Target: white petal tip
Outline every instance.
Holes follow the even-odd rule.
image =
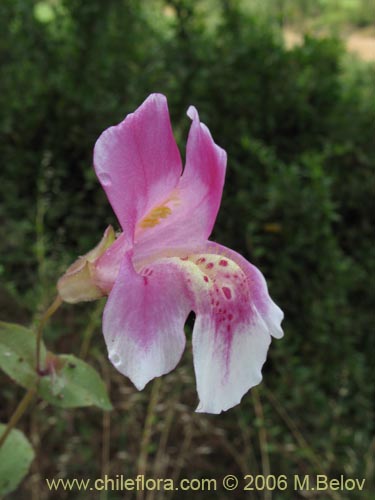
[[[271,333],[274,338],[279,339],[283,338],[284,334],[284,331],[280,328],[274,328]]]
[[[214,410],[206,409],[201,402],[200,402],[195,411],[197,413],[202,413],[215,414],[219,414],[223,411],[221,410]]]
[[[145,387],[147,385],[148,381],[147,382],[135,381],[131,379],[132,382],[138,391],[142,391]]]
[[[167,99],[165,95],[160,93],[151,93],[144,102],[154,101],[162,103],[167,103]]]
[[[237,397],[229,398],[225,398],[228,400],[216,401],[206,401],[206,403],[200,401],[195,411],[197,413],[219,414],[227,411],[240,404],[244,395],[254,387],[260,384],[263,378],[261,371],[255,371],[252,375],[252,381],[250,387],[247,388],[243,394],[237,394]]]
[[[188,107],[187,113],[188,117],[192,120],[196,120],[195,119],[199,120],[199,117],[197,109],[193,106],[192,105]]]

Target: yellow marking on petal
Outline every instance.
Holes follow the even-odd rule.
[[[157,208],[152,211],[152,216],[156,217],[165,218],[169,215],[170,215],[172,211],[171,210],[170,208],[165,206],[162,206]]]
[[[162,205],[155,208],[149,212],[145,218],[140,221],[139,226],[142,228],[150,228],[155,226],[159,224],[161,220],[167,218],[172,212],[172,211],[169,207],[165,205]]]

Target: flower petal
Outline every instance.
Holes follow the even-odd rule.
[[[182,169],[180,155],[172,133],[167,103],[165,96],[158,94],[152,94],[145,101],[134,113],[130,114],[119,124],[109,128],[102,133],[96,143],[94,151],[94,165],[98,177],[118,218],[127,238],[133,241],[135,225],[152,207],[163,201],[176,186],[179,180]]]
[[[192,308],[196,313],[196,320],[193,332],[193,351],[198,393],[200,401],[197,411],[215,413],[219,413],[239,403],[243,395],[261,380],[261,369],[264,364],[272,335],[276,337],[282,337],[280,323],[284,314],[269,297],[266,284],[261,272],[235,252],[217,244],[209,242],[201,247],[193,248],[185,254],[181,252],[179,257],[164,256],[164,261],[168,260],[184,272],[186,281],[194,298]]]
[[[220,413],[240,403],[243,395],[251,388],[260,383],[262,378],[261,369],[265,361],[271,338],[264,323],[255,310],[249,305],[249,314],[233,325],[233,331],[227,331],[225,324],[218,325],[209,313],[202,313],[197,317],[193,334],[193,351],[198,393],[200,402],[197,408],[197,412]]]
[[[108,295],[110,292],[116,280],[125,254],[131,249],[131,245],[127,239],[124,233],[121,233],[114,242],[95,263],[94,271],[95,281],[96,285]]]
[[[209,242],[207,248],[212,252],[216,252],[233,261],[239,266],[245,275],[250,289],[251,299],[259,314],[266,324],[270,334],[275,338],[279,339],[283,337],[283,331],[281,327],[281,323],[284,317],[282,310],[274,303],[269,294],[266,281],[259,269],[248,261],[238,253],[222,245],[213,242]]]
[[[190,216],[199,216],[199,229],[201,232],[200,237],[207,240],[211,233],[215,222],[221,201],[226,168],[227,156],[225,151],[214,143],[209,130],[206,125],[200,122],[199,116],[197,111],[192,105],[188,110],[188,116],[192,119],[192,123],[188,138],[186,154],[186,164],[184,172],[178,187],[185,193],[186,204],[190,209]]]
[[[191,106],[188,110],[188,114],[192,121],[187,144],[186,165],[182,176],[177,186],[164,201],[162,205],[155,208],[140,221],[136,230],[136,252],[143,255],[150,254],[162,248],[184,245],[191,245],[199,242],[206,241],[212,230],[218,211],[221,199],[226,167],[226,152],[215,144],[207,127],[200,121],[196,109]]]
[[[175,268],[156,263],[150,268],[142,269],[142,275],[137,273],[134,269],[130,252],[125,255],[119,273],[106,305],[103,318],[103,330],[111,362],[123,374],[129,377],[140,391],[153,378],[169,372],[177,365],[185,346],[184,324],[191,309],[190,304],[189,293],[182,279],[177,279]]]

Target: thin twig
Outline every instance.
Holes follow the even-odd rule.
[[[26,410],[31,402],[37,389],[35,385],[28,390],[18,405],[16,409],[10,419],[8,423],[6,428],[0,438],[0,448],[4,443],[6,439]]]
[[[242,476],[246,476],[249,472],[249,466],[247,462],[242,458],[241,453],[237,450],[236,446],[232,445],[224,435],[222,438],[221,436],[221,445],[232,457],[238,466],[241,471]]]
[[[321,474],[325,475],[325,471],[323,469],[321,465],[321,461],[307,442],[295,422],[291,419],[286,411],[282,406],[275,396],[272,391],[267,388],[264,388],[265,394],[270,402],[278,413],[289,429],[296,440],[300,448],[304,449],[308,451],[308,455],[310,462],[316,469]],[[340,500],[340,496],[336,492],[328,489],[325,493],[335,500]]]
[[[179,454],[175,461],[175,469],[171,475],[173,484],[177,484],[181,474],[183,468],[186,455],[188,451],[191,446],[191,444],[193,437],[193,426],[196,419],[196,417],[194,414],[188,421],[185,427],[184,439],[181,446]],[[169,493],[169,492],[166,494],[166,498],[170,498],[174,496],[174,492]]]
[[[37,328],[36,341],[36,370],[39,375],[43,372],[41,365],[40,355],[41,347],[42,336],[44,327],[49,318],[55,313],[62,303],[61,296],[57,295],[53,302],[43,314],[40,320]]]
[[[259,422],[259,429],[258,433],[261,455],[262,469],[263,475],[266,479],[270,474],[270,465],[269,458],[267,450],[267,434],[266,429],[264,423],[264,415],[263,408],[257,387],[254,387],[251,392],[253,400],[255,412],[257,418]],[[272,500],[272,492],[266,488],[264,490],[264,500]]]
[[[40,460],[33,460],[30,471],[30,480],[31,500],[41,500],[41,494],[40,490],[41,486],[41,477],[40,469],[41,465]],[[35,454],[35,456],[39,457],[40,447],[40,438],[37,419],[38,412],[34,411],[30,413],[30,440],[32,444]],[[40,407],[40,401],[38,406]]]
[[[244,452],[246,458],[244,463],[246,464],[246,470],[244,475],[248,474],[248,471],[251,470],[256,476],[259,472],[258,461],[255,456],[254,447],[252,444],[252,426],[245,423],[241,417],[241,410],[237,409],[237,417],[238,425],[241,430]]]
[[[91,340],[96,328],[100,323],[100,318],[103,311],[104,305],[104,301],[99,301],[90,316],[89,321],[86,328],[83,333],[82,338],[83,338],[81,346],[80,351],[79,357],[84,360],[86,359],[89,351]]]
[[[138,461],[138,475],[145,475],[147,467],[148,454],[149,450],[149,445],[152,433],[153,423],[155,413],[155,409],[157,404],[161,385],[161,377],[159,377],[154,380],[151,393],[144,427],[142,437],[139,456]],[[141,500],[144,498],[144,492],[138,489],[137,494],[137,499]]]
[[[111,426],[111,412],[107,411],[103,411],[103,415],[102,446],[102,458],[101,477],[103,478],[109,475],[110,469],[110,448]],[[110,392],[110,376],[108,363],[104,361],[103,357],[100,356],[99,360],[101,365],[103,376],[109,394]],[[102,500],[107,500],[108,496],[108,491],[106,489],[101,491],[100,498]]]
[[[172,425],[176,410],[176,405],[175,405],[177,398],[175,394],[170,400],[168,409],[167,414],[164,421],[164,424],[160,438],[159,443],[158,449],[154,460],[153,473],[153,477],[157,478],[161,478],[165,474],[166,464],[165,460],[167,443],[168,443],[168,439]],[[151,490],[147,496],[147,500],[154,500],[158,493],[156,490]]]

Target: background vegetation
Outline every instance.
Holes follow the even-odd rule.
[[[273,297],[285,312],[285,339],[272,343],[261,386],[245,396],[241,405],[219,416],[193,414],[197,401],[189,348],[177,370],[140,393],[108,363],[101,328],[101,303],[63,307],[47,330],[46,340],[51,349],[80,355],[103,372],[116,410],[104,416],[98,409],[58,410],[39,400],[21,423],[38,455],[23,486],[8,498],[57,498],[45,488],[45,477],[99,477],[104,474],[132,477],[139,472],[158,477],[222,477],[227,474],[326,474],[331,477],[367,478],[368,493],[374,476],[372,399],[374,386],[373,354],[374,258],[371,217],[374,208],[373,67],[345,53],[344,42],[336,38],[307,35],[301,44],[289,50],[284,46],[282,26],[324,28],[325,33],[371,24],[370,1],[316,1],[290,0],[270,2],[162,0],[49,0],[2,0],[0,7],[0,61],[0,132],[2,167],[0,190],[1,319],[30,325],[55,295],[55,281],[73,259],[94,246],[108,223],[117,223],[91,168],[93,145],[100,132],[134,110],[150,92],[159,91],[168,97],[176,137],[183,151],[189,122],[184,111],[194,103],[216,140],[228,152],[229,162],[223,202],[213,238],[242,253],[265,273]],[[1,373],[2,398],[0,420],[6,422],[23,392]],[[357,493],[324,492],[321,498],[357,498]],[[59,491],[58,498],[86,498],[84,493]],[[246,498],[272,498],[270,493],[247,493]],[[273,493],[275,499],[291,498],[289,491]],[[101,498],[125,498],[121,493],[109,492]],[[218,492],[216,498],[234,498],[233,493]],[[196,492],[194,498],[212,498],[207,494]]]

